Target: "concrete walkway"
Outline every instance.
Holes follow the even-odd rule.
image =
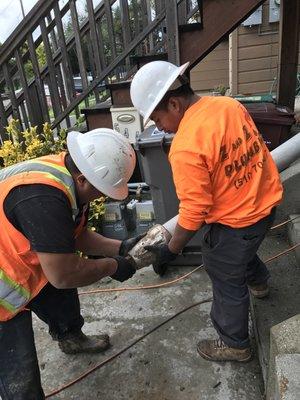
[[[232,363],[211,363],[201,358],[196,351],[196,342],[202,338],[215,338],[215,333],[210,321],[209,314],[211,303],[193,308],[165,325],[109,364],[60,394],[53,399],[116,400],[127,399],[142,400],[262,400],[263,385],[257,357],[249,363],[243,365]],[[103,355],[82,355],[72,356],[61,353],[56,343],[51,341],[44,324],[37,320],[34,321],[39,360],[42,372],[43,385],[46,393],[73,379],[91,367],[109,357],[153,327],[182,309],[194,303],[211,297],[211,285],[205,272],[202,270],[195,273],[185,281],[169,287],[145,291],[90,295],[81,297],[82,311],[86,322],[83,330],[90,335],[104,330],[110,334],[113,347]],[[173,267],[165,279],[160,278],[149,268],[139,271],[127,285],[144,285],[173,279],[189,271],[190,267]],[[93,286],[107,288],[115,285],[109,278],[100,284]]]
[[[199,339],[216,337],[209,318],[210,302],[191,309],[163,326],[113,361],[61,393],[52,399],[120,400],[262,400],[264,391],[262,375],[257,356],[249,363],[243,365],[234,363],[211,363],[199,357],[196,351],[196,344]],[[44,389],[47,393],[72,380],[90,368],[111,356],[160,323],[186,307],[200,301],[211,297],[211,286],[207,275],[202,268],[186,280],[166,288],[129,292],[120,292],[81,296],[82,311],[86,322],[83,330],[89,335],[107,331],[111,336],[112,348],[103,355],[82,355],[72,356],[61,353],[56,343],[51,340],[43,323],[35,318],[34,326]],[[269,355],[269,333],[270,327],[300,312],[299,308],[300,300],[297,284],[300,277],[294,254],[290,253],[268,264],[272,274],[270,298],[253,301],[255,321],[254,325],[258,332],[259,354],[266,373]],[[153,284],[171,280],[193,269],[192,267],[172,267],[165,278],[160,278],[149,268],[139,271],[125,286]],[[260,248],[260,256],[264,260],[289,247],[286,237],[286,226],[269,234]],[[104,288],[124,286],[126,284],[118,284],[107,278],[93,288]]]

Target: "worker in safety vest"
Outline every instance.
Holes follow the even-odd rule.
[[[109,335],[87,336],[81,331],[84,321],[80,313],[80,306],[76,288],[94,283],[107,276],[122,282],[133,276],[135,269],[125,256],[140,238],[134,238],[122,241],[106,238],[88,229],[86,225],[89,202],[104,195],[119,200],[126,198],[128,194],[127,183],[133,172],[135,165],[135,153],[126,138],[110,129],[96,129],[85,134],[70,132],[67,138],[68,152],[27,161],[0,170],[0,222],[1,226],[0,245],[0,399],[5,400],[39,400],[45,398],[41,384],[32,328],[31,311],[48,324],[50,333],[63,352],[70,354],[103,351],[109,347]],[[87,255],[104,256],[105,258],[93,259],[83,258],[78,255],[78,250]]]
[[[203,262],[213,285],[213,300],[211,312],[211,318],[219,338],[212,340],[201,340],[196,349],[203,358],[214,361],[236,361],[245,362],[251,359],[251,353],[248,329],[249,292],[260,298],[268,295],[268,285],[269,273],[265,265],[256,254],[261,243],[274,218],[276,206],[280,203],[282,196],[282,187],[277,169],[267,148],[252,119],[243,105],[234,99],[227,97],[200,97],[193,92],[184,73],[190,63],[178,67],[166,61],[154,61],[145,65],[135,74],[131,86],[131,97],[133,104],[144,118],[145,124],[150,119],[154,121],[159,130],[176,133],[171,145],[169,156],[176,191],[179,201],[179,219],[173,236],[168,244],[146,247],[157,255],[156,263],[163,267],[177,256],[192,237],[200,229]]]

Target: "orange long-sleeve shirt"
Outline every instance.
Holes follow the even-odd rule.
[[[252,119],[245,108],[237,101],[228,97],[202,97],[186,111],[171,145],[169,156],[176,190],[180,202],[179,209],[179,225],[186,229],[197,230],[204,222],[209,223],[216,222],[238,228],[251,225],[270,213],[271,208],[280,203],[282,196],[282,186],[277,168]]]

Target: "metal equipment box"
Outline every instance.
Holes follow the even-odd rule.
[[[112,202],[110,203],[105,203],[105,212],[101,219],[101,233],[106,237],[121,240],[125,240],[128,236],[128,232],[126,220],[126,202]]]
[[[138,112],[136,108],[132,107],[124,107],[120,108],[112,107],[110,109],[112,117],[112,121],[113,129],[122,134],[129,139],[130,143],[133,144],[136,142],[136,139],[140,134],[142,130],[142,119]]]
[[[150,199],[146,201],[142,202],[137,202],[136,205],[136,231],[138,235],[146,232],[156,223],[155,218],[153,203]]]

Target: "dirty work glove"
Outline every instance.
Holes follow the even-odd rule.
[[[144,246],[145,250],[146,250],[150,251],[156,255],[156,259],[153,263],[153,266],[154,272],[161,276],[163,276],[167,270],[168,264],[169,263],[174,260],[177,256],[177,254],[171,252],[167,244],[158,244],[156,245],[150,245]]]
[[[123,240],[121,243],[119,251],[119,255],[122,256],[127,256],[129,251],[146,235],[146,232],[135,237]]]
[[[130,278],[135,274],[136,270],[134,266],[131,262],[131,261],[124,257],[118,256],[114,256],[116,257],[112,257],[117,261],[118,264],[116,272],[112,275],[111,274],[111,278],[120,282],[123,282]]]

